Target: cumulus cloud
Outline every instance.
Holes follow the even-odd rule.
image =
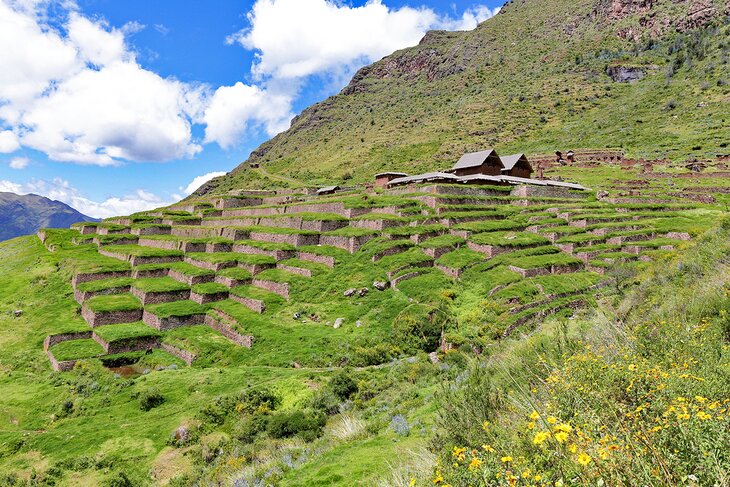
[[[105,218],[122,215],[127,215],[135,212],[144,211],[172,204],[174,200],[162,198],[152,193],[139,189],[130,194],[123,196],[111,196],[102,201],[95,201],[83,196],[80,191],[70,185],[68,181],[61,178],[55,178],[51,180],[36,180],[23,184],[5,180],[0,180],[0,191],[12,192],[18,194],[36,194],[65,203],[86,215],[98,218]]]
[[[427,30],[435,28],[462,29],[473,29],[477,24],[495,13],[486,7],[478,6],[466,11],[460,20],[439,16],[432,9],[405,7],[391,9],[378,0],[372,0],[360,7],[352,7],[330,0],[257,0],[248,16],[250,27],[230,36],[228,42],[237,42],[247,49],[256,51],[257,60],[253,68],[254,75],[281,78],[302,77],[340,69],[356,63],[360,65],[374,61],[396,50],[417,44]]]
[[[217,171],[215,172],[210,172],[206,174],[199,176],[195,178],[185,187],[180,187],[180,189],[186,196],[189,195],[205,183],[213,178],[225,175],[227,173],[223,171]]]
[[[29,165],[30,161],[28,158],[24,157],[16,157],[12,159],[11,159],[9,163],[9,167],[13,169],[18,169],[18,170],[26,168]]]
[[[14,152],[20,148],[20,144],[18,138],[13,132],[9,130],[0,131],[0,153],[10,153]]]
[[[15,128],[20,144],[46,153],[52,160],[112,166],[122,160],[141,161],[161,161],[192,156],[202,149],[192,139],[192,125],[202,115],[204,95],[201,88],[163,77],[139,66],[132,51],[126,47],[124,34],[139,30],[140,24],[127,24],[121,29],[110,28],[103,22],[90,20],[73,11],[69,13],[64,33],[44,24],[35,10],[0,0],[0,120]]]
[[[205,142],[217,142],[221,147],[228,148],[234,145],[251,125],[263,127],[268,134],[272,136],[287,128],[293,115],[291,108],[293,93],[278,93],[239,82],[232,86],[219,87],[212,96],[204,114],[204,121],[206,125]]]

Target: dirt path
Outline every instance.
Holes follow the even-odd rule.
[[[292,184],[296,186],[307,186],[296,179],[268,172],[263,165],[260,165],[258,169],[254,169],[259,172],[264,176],[268,178],[285,182]]]

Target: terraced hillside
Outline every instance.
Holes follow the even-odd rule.
[[[246,191],[202,197],[155,211],[78,225],[69,230],[45,229],[37,237],[12,240],[1,247],[0,294],[7,312],[0,316],[3,397],[0,410],[10,428],[0,432],[0,468],[19,482],[32,476],[59,485],[101,485],[129,480],[134,485],[253,482],[266,478],[274,485],[371,485],[394,476],[427,476],[435,459],[426,449],[436,429],[435,394],[444,380],[457,380],[466,362],[522,342],[538,326],[576,316],[631,284],[630,277],[693,246],[693,239],[715,224],[723,212],[715,206],[677,198],[660,204],[596,200],[595,193],[564,188],[448,185],[417,185],[375,192],[359,188],[319,197],[310,190]],[[412,458],[390,465],[400,451],[414,451]]]
[[[311,333],[330,343],[386,341],[393,319],[413,301],[426,303],[461,280],[493,301],[491,320],[474,330],[444,328],[440,346],[448,348],[454,340],[472,342],[506,336],[535,319],[566,308],[576,308],[592,300],[595,292],[610,281],[607,271],[617,262],[648,262],[680,247],[698,230],[697,220],[710,223],[712,215],[695,203],[610,205],[596,201],[587,192],[554,190],[555,195],[539,197],[512,196],[509,187],[476,188],[442,185],[414,187],[394,195],[345,193],[328,197],[269,193],[211,197],[158,211],[93,223],[80,223],[72,231],[44,231],[40,237],[53,252],[68,252],[68,263],[76,270],[72,283],[85,322],[47,338],[47,349],[56,369],[73,368],[74,360],[159,348],[190,363],[197,359],[214,364],[211,354],[221,346],[220,336],[226,337],[233,356],[244,362],[271,364],[274,340],[312,339]],[[279,360],[277,366],[295,362],[308,365],[366,364],[367,359],[318,353],[315,344]]]

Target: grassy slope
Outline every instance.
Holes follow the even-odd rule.
[[[511,3],[504,12],[469,33],[430,33],[420,45],[400,51],[362,70],[344,92],[306,110],[287,131],[256,149],[249,160],[265,164],[265,174],[260,170],[238,170],[206,186],[206,191],[217,184],[219,190],[277,184],[265,175],[278,172],[310,185],[350,177],[357,181],[370,180],[374,173],[385,170],[402,170],[411,173],[450,166],[466,150],[495,146],[499,152],[551,153],[558,148],[623,147],[631,157],[667,157],[682,160],[689,155],[708,156],[726,152],[727,142],[723,129],[729,93],[727,73],[729,26],[686,35],[668,34],[651,43],[646,36],[636,43],[619,39],[617,31],[630,28],[642,33],[637,14],[615,22],[606,18],[610,3],[587,0],[525,0]],[[647,76],[635,84],[614,83],[605,72],[611,63],[647,67]],[[651,7],[657,23],[666,18],[673,22],[683,18],[691,2],[663,0]],[[716,0],[719,23],[724,17],[725,4]]]

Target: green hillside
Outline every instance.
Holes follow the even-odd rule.
[[[314,185],[342,181],[367,182],[377,171],[400,170],[412,173],[451,166],[463,152],[494,146],[500,153],[552,154],[556,149],[622,147],[629,157],[664,158],[681,161],[691,156],[706,157],[729,153],[727,131],[728,124],[730,33],[727,5],[722,0],[694,1],[656,0],[641,8],[637,2],[594,0],[521,0],[510,2],[501,13],[468,33],[429,32],[418,46],[399,51],[361,70],[341,93],[307,109],[294,120],[290,129],[260,146],[246,162],[263,164],[263,169],[248,171],[248,163],[202,187],[199,193],[240,188],[300,184]],[[646,76],[633,83],[617,82],[610,76],[621,68],[638,69]],[[615,4],[623,5],[623,12],[614,13]]]

